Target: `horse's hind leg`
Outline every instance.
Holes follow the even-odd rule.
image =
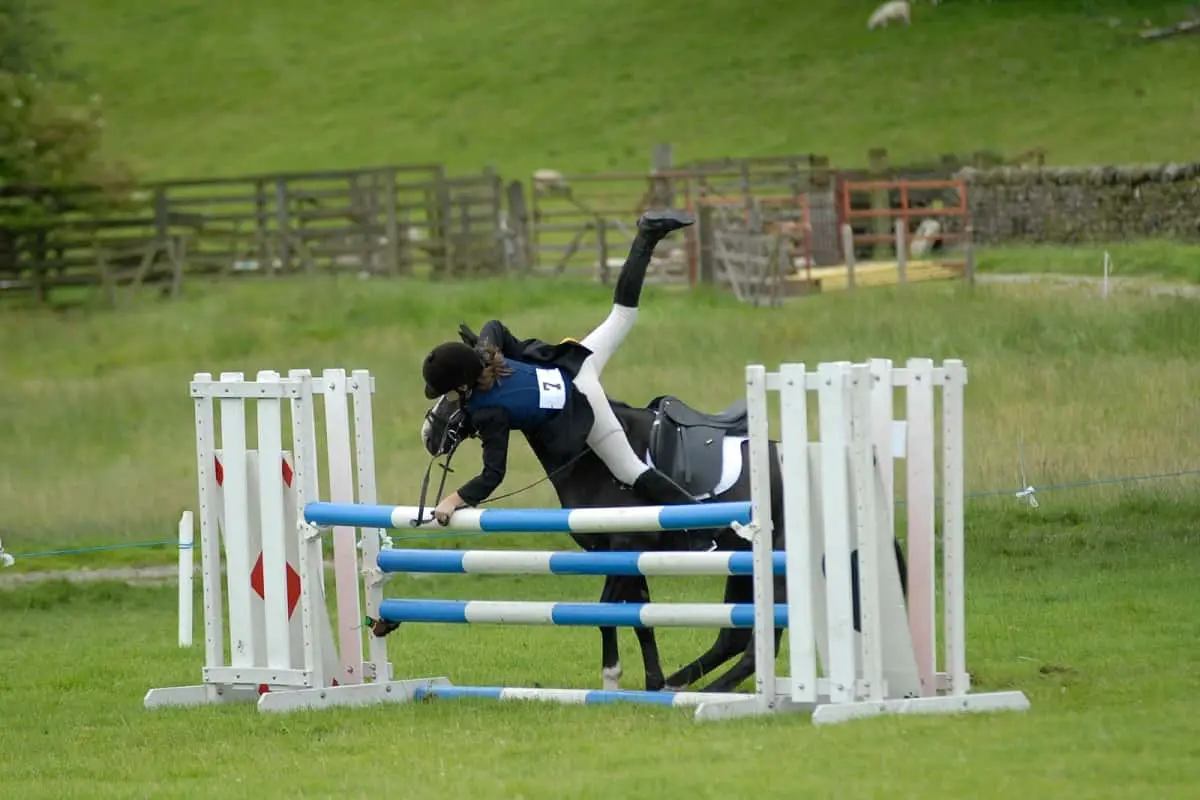
[[[671,691],[683,691],[694,683],[718,668],[739,653],[743,651],[751,635],[740,629],[727,628],[719,631],[716,641],[711,648],[697,659],[666,678],[666,688]]]
[[[740,659],[723,675],[701,690],[707,692],[734,692],[740,684],[755,674],[756,666],[753,637],[751,636]],[[775,649],[778,653],[784,629],[776,628],[774,633]]]
[[[666,685],[669,690],[681,690],[687,688],[731,659],[744,652],[752,638],[752,632],[748,629],[724,628],[719,630],[716,640],[710,649],[695,660],[667,678]],[[732,576],[727,579],[724,596],[724,602],[729,603],[736,602],[748,592],[752,595],[752,579],[746,576]]]
[[[738,629],[747,634],[740,659],[723,675],[707,686],[703,691],[718,692],[733,692],[744,681],[756,673],[755,642],[752,629]],[[753,578],[745,577],[734,587],[737,591],[727,592],[726,602],[737,603],[753,602]],[[776,576],[773,582],[774,595],[777,603],[787,603],[786,587],[786,577]],[[774,652],[778,654],[784,630],[781,626],[774,629]]]

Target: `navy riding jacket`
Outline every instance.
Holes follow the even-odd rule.
[[[536,339],[517,340],[501,322],[492,319],[480,330],[478,346],[490,343],[498,347],[513,371],[512,375],[498,378],[494,386],[487,391],[473,390],[464,408],[470,426],[481,441],[483,470],[459,489],[458,493],[464,502],[472,506],[478,505],[497,489],[505,477],[510,430],[522,431],[528,440],[548,423],[561,418],[566,410],[568,424],[561,435],[551,437],[567,448],[582,447],[591,424],[590,407],[581,412],[579,400],[583,396],[572,386],[572,380],[591,350],[570,339],[554,346]]]

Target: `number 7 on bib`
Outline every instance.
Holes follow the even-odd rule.
[[[556,368],[537,368],[536,375],[538,383],[539,407],[543,409],[563,409],[566,402],[566,393],[565,382],[560,370]]]

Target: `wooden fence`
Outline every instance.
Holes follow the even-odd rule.
[[[102,213],[83,214],[69,210],[82,202],[72,191],[55,194],[52,205],[29,194],[9,191],[0,210],[0,290],[33,292],[43,302],[52,289],[74,286],[102,287],[111,295],[123,287],[156,283],[176,292],[185,277],[246,274],[267,277],[321,271],[347,271],[370,275],[452,277],[499,273],[511,268],[503,185],[493,171],[466,177],[448,177],[441,165],[418,165],[319,173],[171,182],[139,186],[112,200]],[[44,211],[31,221],[26,214],[32,206]]]
[[[659,246],[650,280],[728,284],[728,273],[719,269],[716,235],[740,214],[744,223],[754,218],[752,233],[782,237],[782,257],[770,267],[785,273],[845,261],[840,236],[845,181],[946,177],[965,163],[988,164],[986,158],[946,158],[925,165],[890,166],[884,151],[871,151],[866,169],[834,169],[822,155],[729,159],[673,165],[668,148],[659,148],[654,168],[646,172],[537,177],[505,184],[494,170],[452,177],[441,164],[432,164],[143,184],[123,192],[101,212],[83,210],[94,190],[61,190],[49,195],[0,188],[0,293],[30,293],[41,302],[62,287],[99,287],[114,301],[125,287],[160,286],[165,294],[177,293],[185,280],[199,276],[276,276],[329,271],[368,275],[455,278],[522,272],[559,274],[570,271],[609,280],[627,253],[637,216],[644,210],[672,206],[692,210],[699,222]],[[895,208],[900,198],[879,192],[853,195],[851,207]],[[743,252],[726,241],[722,253]]]

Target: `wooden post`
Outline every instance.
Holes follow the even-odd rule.
[[[520,181],[512,180],[507,187],[508,225],[513,244],[513,258],[521,272],[528,272],[533,266],[530,249],[527,208],[523,186]]]
[[[384,224],[386,241],[384,259],[386,269],[389,275],[394,276],[400,274],[400,234],[397,203],[397,183],[398,177],[397,170],[388,170],[384,175],[385,184],[383,188],[384,212]]]
[[[897,259],[898,280],[901,285],[905,284],[906,280],[907,240],[907,227],[903,219],[895,219],[894,223],[896,255]]]
[[[854,289],[856,285],[855,271],[856,263],[854,245],[854,237],[853,230],[850,224],[844,223],[841,228],[842,240],[845,262],[847,270],[847,288]]]
[[[965,231],[965,276],[969,286],[973,287],[975,284],[975,264],[973,246],[973,225],[967,224]]]
[[[602,285],[608,286],[610,282],[610,277],[608,261],[607,224],[605,219],[601,217],[596,217],[597,233],[597,241],[599,253],[600,281]]]
[[[169,222],[169,206],[166,186],[157,186],[154,191],[155,236],[157,244],[164,247],[168,236]]]
[[[827,156],[813,155],[810,160],[810,165],[812,170],[810,180],[812,191],[829,189],[832,181],[832,172],[830,168],[830,161]]]
[[[885,189],[879,189],[871,192],[870,208],[878,215],[871,217],[870,232],[875,235],[887,235],[889,227],[887,223],[888,215],[878,214],[883,210],[890,210],[890,192]],[[872,148],[868,154],[870,180],[886,180],[889,164],[888,154],[886,148]],[[873,248],[873,258],[878,259],[883,259],[886,245],[879,241]]]
[[[268,277],[275,277],[276,273],[275,267],[271,260],[271,249],[269,245],[269,226],[268,203],[265,182],[261,179],[254,182],[255,201],[255,250],[260,269],[264,271]]]
[[[696,236],[698,244],[698,279],[700,284],[710,286],[714,285],[714,208],[702,201],[697,205],[697,231]]]
[[[491,231],[490,257],[493,262],[490,272],[499,271],[507,275],[511,268],[508,244],[503,230],[504,216],[504,189],[502,180],[497,170],[491,165],[484,168],[484,176],[487,183],[490,223],[486,229]]]
[[[438,165],[437,172],[432,189],[433,195],[431,207],[432,215],[428,229],[428,239],[435,255],[432,270],[434,276],[445,278],[451,277],[452,269],[450,257],[449,227],[451,215],[451,194],[447,181],[446,171],[444,165]]]
[[[291,271],[292,265],[292,247],[288,203],[288,189],[286,179],[278,176],[275,181],[275,190],[276,218],[278,230],[279,244],[280,269],[286,273]]]

